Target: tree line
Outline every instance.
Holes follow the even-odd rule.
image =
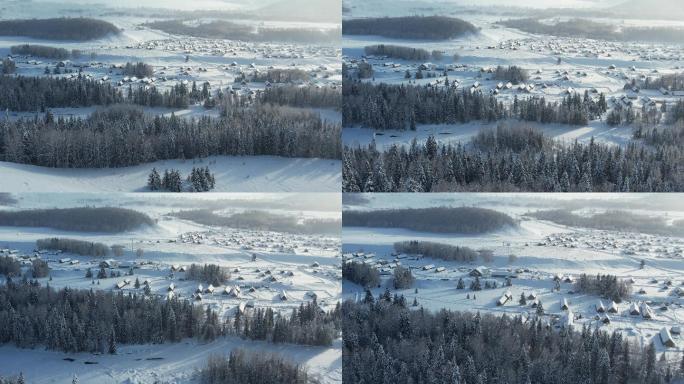
[[[35,246],[39,249],[44,249],[57,251],[58,250],[64,252],[85,256],[104,257],[110,254],[111,248],[105,244],[97,242],[92,242],[74,239],[64,238],[48,238],[44,239],[38,239]]]
[[[433,57],[432,53],[424,49],[411,47],[386,44],[379,44],[364,47],[364,53],[369,56],[371,55],[378,56],[385,56],[398,59],[418,61],[425,61]],[[435,58],[441,58],[441,52],[435,51]]]
[[[106,105],[124,102],[123,96],[121,92],[108,83],[88,79],[80,75],[75,79],[70,79],[63,77],[50,77],[0,76],[0,85],[5,91],[0,94],[0,108],[15,111],[44,111],[48,108],[73,107],[83,107],[95,105]]]
[[[466,123],[472,121],[484,121],[491,122],[508,119],[514,119],[533,122],[583,125],[599,117],[608,110],[604,93],[595,99],[586,92],[582,95],[575,93],[564,96],[560,101],[547,102],[545,98],[535,96],[523,98],[514,97],[514,101],[509,104],[497,100],[496,96],[487,94],[481,90],[461,89],[450,85],[447,78],[444,87],[435,87],[427,85],[415,85],[375,84],[358,81],[343,82],[343,126],[348,127],[358,126],[382,130],[390,129],[403,130],[408,129],[415,130],[417,124],[447,124]],[[523,76],[520,72],[514,76]]]
[[[343,191],[348,192],[429,192],[452,191],[521,191],[554,192],[667,192],[684,190],[684,173],[681,165],[684,161],[684,142],[669,142],[654,146],[646,146],[634,140],[624,147],[596,143],[593,139],[588,143],[575,142],[569,145],[556,142],[544,136],[542,132],[524,125],[510,126],[499,125],[496,129],[483,130],[467,144],[438,144],[432,135],[425,143],[412,142],[410,146],[394,145],[380,152],[373,142],[367,146],[351,147],[345,146],[343,165]]]
[[[677,377],[684,377],[684,371],[675,365],[657,357],[654,344],[640,345],[630,342],[619,331],[609,332],[584,327],[580,330],[557,330],[543,325],[539,318],[524,322],[520,316],[515,317],[446,310],[431,312],[425,309],[411,310],[407,308],[405,299],[386,296],[376,299],[371,295],[358,304],[348,301],[343,304],[343,382],[348,383],[463,383],[558,384],[586,383],[591,384],[613,384],[633,382],[652,384],[666,383]]]
[[[114,207],[78,207],[80,208],[44,209],[38,209],[14,211],[0,211],[0,226],[29,227],[44,227],[69,231],[100,232],[115,233],[133,230],[145,225],[151,226],[156,223],[146,214],[129,209]]]
[[[35,44],[23,44],[19,45],[11,46],[10,50],[13,55],[20,55],[33,56],[61,60],[65,60],[71,58],[77,58],[81,56],[81,51],[77,49],[67,50],[67,49]]]
[[[346,35],[376,35],[391,38],[415,39],[428,40],[444,40],[459,37],[469,33],[475,33],[479,31],[474,25],[461,19],[443,16],[406,16],[402,17],[391,17],[344,19],[342,22],[342,33]]]
[[[277,105],[284,105],[303,108],[328,108],[340,110],[342,103],[342,96],[340,88],[308,86],[285,85],[269,87],[258,94],[259,102]]]
[[[343,226],[352,227],[403,228],[418,231],[442,233],[460,233],[471,234],[484,233],[502,229],[508,226],[517,226],[515,220],[506,214],[489,209],[470,207],[432,207],[430,208],[406,209],[391,209],[367,211],[345,210],[343,214]]]
[[[45,76],[41,77],[13,76],[0,76],[0,87],[7,90],[0,95],[0,108],[14,111],[45,112],[49,108],[57,108],[97,106],[105,106],[122,103],[127,103],[150,107],[187,108],[190,104],[205,102],[205,106],[212,106],[213,101],[208,82],[204,82],[200,87],[193,81],[190,89],[184,83],[179,83],[162,92],[155,87],[129,84],[125,94],[108,82],[87,78],[80,73],[74,78]],[[126,63],[133,66],[128,71],[133,74],[143,75],[152,69],[147,64],[139,63],[135,65]],[[14,72],[15,66],[14,62],[9,59],[4,59],[12,63],[2,67]],[[223,98],[224,93],[220,91],[216,93],[219,99]],[[207,104],[207,100],[212,101]]]
[[[188,119],[171,116],[147,116],[142,109],[131,106],[119,105],[96,111],[87,118],[27,119],[0,122],[0,160],[10,162],[64,168],[100,168],[129,166],[168,159],[188,159],[208,157],[212,155],[251,156],[269,155],[273,156],[341,159],[341,129],[339,123],[324,121],[316,113],[258,104],[250,108],[234,106],[224,111],[224,116],[217,118],[203,116],[197,119]]]
[[[457,246],[435,242],[425,241],[412,240],[393,243],[396,252],[416,255],[448,261],[454,261],[470,263],[476,261],[479,257],[491,261],[488,255],[492,251],[482,250],[477,251],[465,246]]]

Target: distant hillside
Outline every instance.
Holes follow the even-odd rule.
[[[102,38],[110,34],[117,34],[121,31],[115,26],[108,22],[100,20],[87,18],[54,18],[50,19],[5,20],[0,22],[0,36],[20,36],[50,40],[71,40],[82,41]]]
[[[628,18],[651,19],[657,19],[680,20],[684,19],[684,2],[680,0],[628,0],[623,3],[608,9],[617,15]]]
[[[167,33],[174,34],[208,38],[250,41],[273,41],[307,43],[327,43],[339,41],[340,29],[321,30],[310,28],[270,28],[262,27],[256,28],[246,25],[223,20],[216,20],[196,25],[188,25],[182,20],[160,20],[144,24],[142,24],[150,28],[160,30]]]
[[[341,0],[279,0],[260,9],[256,12],[258,16],[266,18],[305,21],[334,23],[338,23],[341,18],[341,8],[342,10]]]
[[[406,17],[398,17],[370,18],[343,20],[342,27],[343,34],[350,35],[376,35],[391,38],[419,39],[444,40],[459,37],[469,33],[474,33],[479,30],[472,24],[466,21],[455,18],[439,16],[408,16]]]

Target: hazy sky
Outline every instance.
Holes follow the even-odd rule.
[[[220,9],[227,10],[250,9],[259,8],[276,0],[119,0],[115,1],[107,0],[62,0],[61,4],[76,4],[80,5],[89,4],[104,4],[113,7],[126,7],[137,8],[141,7],[158,8],[164,8],[188,10],[205,9]]]

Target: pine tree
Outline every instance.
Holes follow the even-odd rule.
[[[109,337],[108,352],[110,354],[116,354],[117,352],[116,336],[115,331],[113,326],[110,331]]]

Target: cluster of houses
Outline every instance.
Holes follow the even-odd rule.
[[[265,59],[301,59],[309,57],[336,57],[339,53],[339,48],[311,45],[285,44],[232,41],[221,39],[198,38],[187,36],[181,39],[174,38],[144,41],[136,45],[126,45],[125,49],[156,50],[169,52],[182,53],[187,55],[206,56],[245,57],[257,57]]]
[[[615,250],[627,255],[648,254],[654,254],[659,257],[672,258],[682,258],[684,250],[684,243],[681,239],[643,234],[623,233],[617,234],[604,231],[592,231],[592,234],[554,234],[546,236],[544,239],[536,243],[537,246],[559,247],[572,248],[580,248],[605,251]]]

